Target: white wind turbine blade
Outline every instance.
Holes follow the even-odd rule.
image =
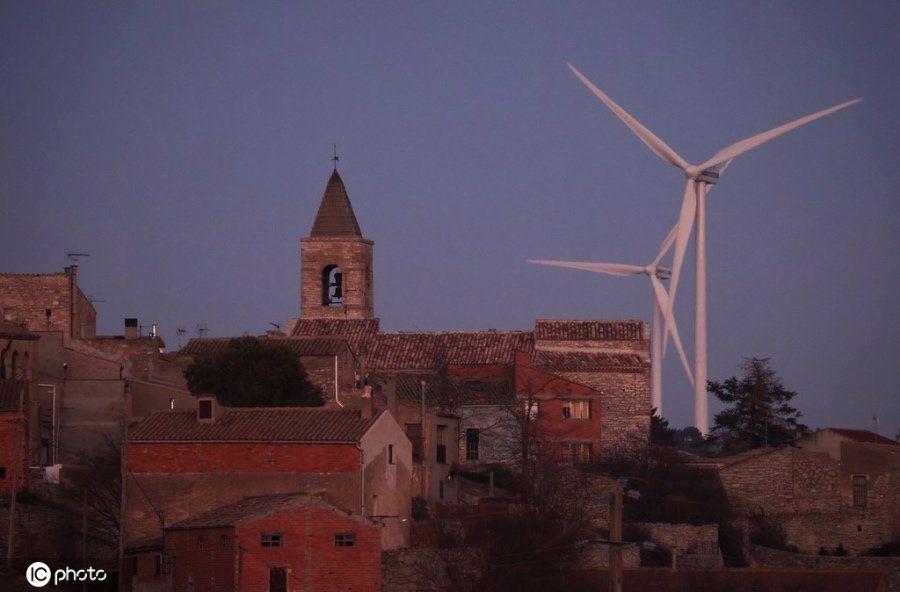
[[[684,170],[691,166],[670,147],[633,117],[598,88],[586,77],[572,65],[567,64],[571,71],[579,78],[582,83],[623,121],[650,149],[654,153],[665,161]]]
[[[721,150],[708,160],[696,168],[704,170],[732,159],[766,142],[795,129],[816,120],[860,102],[862,99],[854,99],[809,115],[733,144]]]
[[[673,309],[682,266],[687,246],[692,230],[696,208],[696,196],[695,185],[693,179],[687,179],[681,210],[677,226],[677,232],[667,307],[665,311],[666,328],[664,333],[663,346],[664,354],[666,349],[668,335],[671,331],[671,321],[674,317]]]
[[[651,264],[651,267],[656,268],[661,260],[671,247],[677,236],[678,225],[676,224],[671,230],[667,236],[661,244],[660,249],[656,257]]]
[[[577,269],[618,276],[629,276],[641,274],[646,272],[645,268],[640,266],[608,263],[575,262],[563,261],[540,260],[528,260],[529,263]]]
[[[694,378],[683,347],[677,328],[674,317],[665,316],[667,320],[671,318],[671,322],[669,326],[671,330],[673,342],[678,353],[684,369],[691,385],[694,385]],[[656,300],[660,310],[665,311],[668,305],[668,297],[661,281],[656,277],[651,275],[650,278]]]

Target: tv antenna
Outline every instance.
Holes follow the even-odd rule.
[[[208,332],[208,327],[206,323],[201,321],[202,322],[197,323],[195,327],[195,331],[198,337],[203,338],[204,334]]]
[[[181,337],[186,334],[187,330],[184,326],[177,326],[176,331],[178,348],[180,351],[182,347],[181,344]]]
[[[66,255],[69,259],[72,265],[73,266],[77,267],[79,258],[85,257],[89,257],[91,254],[84,253],[68,252]]]

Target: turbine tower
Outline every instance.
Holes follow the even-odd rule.
[[[671,273],[669,269],[660,265],[661,260],[671,248],[675,240],[678,227],[675,225],[664,240],[656,257],[650,264],[644,266],[608,263],[575,262],[544,260],[528,260],[531,263],[577,269],[617,276],[626,276],[645,275],[649,278],[652,296],[653,310],[651,329],[651,406],[656,408],[658,414],[662,416],[663,395],[662,382],[662,362],[664,355],[662,341],[662,320],[672,313],[668,305],[669,297],[661,281],[670,279]],[[689,381],[693,384],[694,379],[688,362],[673,318],[670,326],[674,343]]]
[[[735,143],[721,150],[700,165],[692,165],[605,94],[573,66],[569,64],[571,70],[592,93],[596,96],[655,154],[664,161],[681,169],[686,177],[686,181],[677,228],[668,306],[670,313],[673,307],[686,248],[695,221],[697,226],[695,238],[696,248],[695,354],[694,390],[695,395],[694,424],[703,435],[708,434],[707,355],[706,266],[706,202],[708,186],[716,183],[722,166],[744,153],[783,134],[859,102],[858,98],[828,108]],[[667,314],[664,341],[671,332],[671,314]]]

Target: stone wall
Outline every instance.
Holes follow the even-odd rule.
[[[94,336],[96,327],[96,313],[93,307],[77,285],[77,268],[66,267],[63,273],[49,274],[0,274],[0,312],[5,320],[24,323],[29,330],[35,331],[60,330],[68,337],[89,338]]]
[[[300,313],[302,318],[370,318],[374,316],[373,273],[373,242],[367,239],[351,238],[310,237],[301,239],[301,264]],[[329,307],[323,305],[323,289],[322,272],[328,265],[336,265],[342,269],[343,307]]]
[[[692,568],[701,567],[706,569],[724,566],[718,543],[718,524],[703,525],[660,523],[637,523],[632,526],[645,530],[652,541],[663,546],[675,555],[677,565],[683,565],[689,562]]]
[[[464,548],[453,549],[409,548],[382,552],[382,592],[416,592],[420,590],[427,590],[431,592],[444,592],[454,589],[454,583],[461,582],[470,585],[479,578],[481,558],[477,550]]]
[[[751,549],[752,567],[759,567],[806,568],[811,569],[879,569],[885,572],[888,584],[888,590],[895,592],[900,592],[900,557],[843,557],[795,554],[753,545]]]

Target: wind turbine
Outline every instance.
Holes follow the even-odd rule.
[[[854,99],[811,114],[762,133],[735,143],[719,151],[700,165],[692,165],[605,94],[570,63],[569,68],[581,81],[595,95],[658,157],[682,170],[687,180],[685,186],[678,223],[668,306],[670,313],[673,307],[686,248],[694,222],[697,226],[696,239],[695,365],[694,380],[695,397],[694,424],[704,436],[708,433],[707,384],[707,323],[706,300],[706,208],[707,186],[716,184],[719,176],[718,168],[744,153],[783,134],[859,102],[862,99]],[[667,314],[664,341],[671,332],[671,314]]]
[[[652,292],[653,310],[651,329],[651,405],[662,416],[662,363],[663,356],[662,333],[662,320],[673,314],[669,306],[669,296],[661,281],[671,279],[671,270],[660,265],[661,260],[671,248],[676,238],[678,228],[677,224],[669,233],[661,245],[658,253],[653,261],[645,266],[609,263],[574,262],[543,260],[528,260],[531,263],[577,269],[617,276],[626,276],[645,275],[649,278]],[[671,329],[674,343],[689,381],[693,384],[694,379],[678,333],[676,324],[673,317],[668,325]]]

